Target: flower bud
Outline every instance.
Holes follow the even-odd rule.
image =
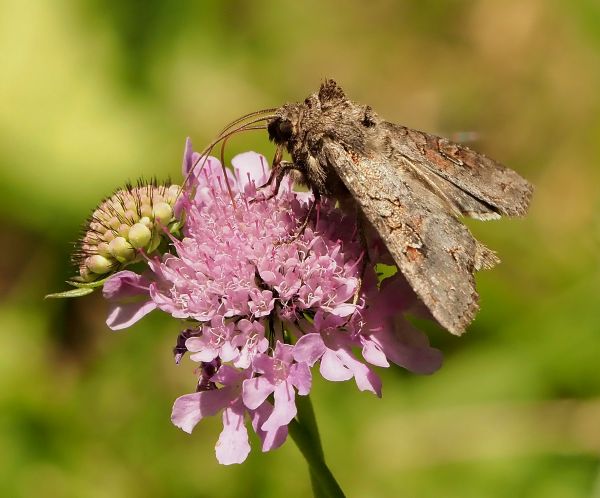
[[[140,217],[139,223],[141,223],[143,224],[150,229],[153,228],[153,223],[151,219],[149,217],[145,216],[141,218]]]
[[[97,249],[99,255],[106,257],[110,257],[110,255],[109,246],[107,242],[102,242],[98,244]]]
[[[113,263],[107,258],[101,255],[97,254],[91,256],[86,259],[85,264],[88,270],[96,274],[103,274],[108,272],[111,270]]]
[[[164,202],[160,202],[155,204],[153,208],[153,215],[155,220],[159,221],[162,225],[166,225],[172,220],[173,214],[173,209],[168,203]]]
[[[117,231],[119,236],[124,237],[122,238],[127,238],[129,233],[130,225],[124,223],[120,225]]]
[[[129,229],[129,233],[128,238],[130,244],[135,248],[141,248],[146,247],[152,238],[152,232],[145,224],[141,223],[136,223]]]
[[[127,241],[124,237],[115,237],[109,244],[109,250],[115,259],[122,263],[128,262],[134,258],[135,254],[133,248]]]
[[[151,217],[152,215],[152,208],[149,204],[145,204],[140,207],[140,213],[142,217]]]

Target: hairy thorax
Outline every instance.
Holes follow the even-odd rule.
[[[284,106],[282,114],[293,123],[293,138],[286,141],[285,145],[294,163],[303,176],[306,184],[321,195],[332,196],[341,201],[352,196],[336,172],[328,157],[323,151],[324,140],[332,140],[342,145],[351,156],[362,157],[369,156],[385,147],[381,142],[381,134],[378,130],[380,120],[374,112],[367,106],[358,105],[348,101],[339,102],[324,106],[305,101],[303,104]]]

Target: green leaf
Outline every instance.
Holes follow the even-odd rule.
[[[94,289],[103,285],[106,281],[113,273],[110,274],[110,275],[100,280],[95,281],[91,282],[79,282],[71,280],[66,282],[68,284],[74,287],[81,289]]]
[[[44,299],[53,298],[51,299],[68,298],[72,298],[84,296],[94,292],[94,289],[89,287],[82,288],[77,288],[67,291],[49,294],[44,297]]]

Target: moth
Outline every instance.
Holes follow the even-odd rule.
[[[438,322],[451,333],[460,335],[472,321],[478,309],[478,297],[473,272],[496,265],[500,261],[493,252],[476,239],[461,221],[461,217],[489,220],[507,216],[523,216],[527,211],[533,189],[531,184],[514,171],[480,153],[446,139],[385,121],[369,106],[352,102],[334,80],[329,80],[301,103],[288,103],[273,111],[266,122],[269,137],[278,147],[269,184],[275,181],[275,192],[286,173],[297,171],[314,193],[316,202],[323,196],[335,197],[346,209],[355,208],[377,231],[407,281]],[[291,155],[292,162],[282,161],[283,148]]]

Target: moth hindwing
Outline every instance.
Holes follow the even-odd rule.
[[[533,188],[529,183],[514,171],[493,160],[466,147],[443,138],[384,121],[369,107],[348,100],[343,91],[333,80],[328,80],[302,103],[284,104],[268,122],[269,137],[278,145],[287,149],[293,159],[292,168],[300,172],[317,197],[324,195],[337,197],[343,205],[355,204],[378,232],[406,279],[440,324],[454,334],[461,334],[472,321],[478,309],[478,298],[473,275],[476,270],[493,267],[498,261],[494,253],[476,240],[460,219],[461,215],[485,220],[498,218],[502,215],[519,216],[526,214]]]

